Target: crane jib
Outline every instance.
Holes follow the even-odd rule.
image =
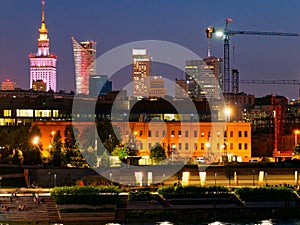
[[[261,35],[278,36],[300,36],[300,33],[295,33],[279,32],[271,32],[255,31],[242,31],[228,30],[226,33],[227,35],[232,36],[237,34],[252,35]]]

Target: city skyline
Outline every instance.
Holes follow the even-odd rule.
[[[46,2],[47,27],[50,31],[51,49],[58,55],[57,76],[57,90],[75,91],[75,73],[71,37],[76,37],[81,40],[95,40],[97,44],[98,57],[107,51],[121,44],[134,41],[153,39],[174,42],[190,49],[204,59],[207,55],[208,38],[206,39],[205,30],[209,25],[225,28],[225,18],[230,17],[234,20],[230,27],[237,30],[279,31],[288,32],[300,32],[297,28],[299,2],[294,1],[284,4],[280,1],[265,2],[255,1],[249,3],[234,1],[227,3],[221,1],[207,2],[189,1],[189,4],[180,1],[164,2],[155,1],[149,2],[130,1],[119,2],[115,1],[105,2],[99,1],[93,2],[92,7],[81,7],[80,1],[64,2],[54,0]],[[28,55],[36,50],[36,44],[40,19],[41,1],[33,1],[15,0],[15,1],[2,1],[1,13],[2,17],[0,43],[1,52],[0,57],[0,80],[10,79],[18,84],[23,89],[29,89],[29,64]],[[260,79],[291,80],[298,80],[300,76],[300,66],[297,62],[298,49],[300,49],[300,43],[297,38],[283,37],[257,37],[237,36],[231,38],[230,45],[235,47],[234,59],[231,60],[231,65],[240,70],[240,80]],[[240,90],[257,96],[261,96],[273,93],[294,98],[298,97],[298,86],[274,85],[258,85],[240,84]],[[211,43],[211,54],[217,57],[223,57],[223,41],[212,38]],[[166,72],[161,72],[160,67],[154,64],[152,75],[159,75]],[[131,80],[131,68],[120,71],[126,75],[124,79]],[[170,74],[174,80],[183,78],[182,73]],[[113,80],[115,90],[123,87]]]

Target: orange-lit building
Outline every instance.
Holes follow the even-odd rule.
[[[140,156],[149,156],[151,150],[158,142],[165,148],[169,155],[173,154],[174,159],[181,158],[194,158],[203,156],[210,159],[213,162],[220,162],[224,160],[224,156],[227,156],[229,160],[232,160],[248,162],[251,157],[251,128],[250,123],[232,122],[228,123],[222,122],[170,122],[156,121],[154,122],[113,122],[112,124],[119,132],[121,142],[130,147],[134,147],[138,152]],[[64,132],[67,125],[75,125],[80,134],[85,128],[94,126],[93,122],[35,122],[31,125],[36,125],[40,128],[42,135],[41,140],[44,150],[48,151],[52,132],[60,132],[63,142],[64,138]]]

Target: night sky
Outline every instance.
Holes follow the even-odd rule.
[[[162,40],[176,43],[193,51],[201,57],[206,57],[208,40],[204,31],[210,25],[223,28],[227,17],[233,18],[233,23],[229,26],[234,30],[248,30],[267,31],[300,32],[299,19],[300,0],[285,1],[281,0],[264,1],[258,0],[246,1],[236,0],[230,1],[170,0],[166,1],[156,0],[147,1],[125,0],[121,1],[113,0],[46,0],[46,21],[50,42],[50,51],[58,55],[57,78],[58,90],[75,90],[75,82],[73,57],[71,37],[75,37],[78,41],[93,40],[97,41],[97,55],[99,56],[109,50],[127,42],[146,40]],[[17,83],[23,89],[29,89],[29,53],[36,52],[37,48],[38,29],[41,22],[41,0],[0,0],[0,82],[7,78]],[[285,79],[289,80],[300,79],[300,62],[299,58],[300,44],[300,38],[290,37],[275,37],[239,35],[231,38],[231,47],[235,46],[234,62],[230,64],[240,70],[240,79]],[[259,96],[273,93],[293,98],[298,98],[298,86],[278,85],[250,85],[241,84],[239,90]],[[215,38],[211,40],[211,49],[212,55],[219,57],[223,56],[223,41]],[[125,79],[131,80],[131,72],[129,67],[121,71]],[[169,73],[154,65],[153,74]],[[168,77],[182,78],[182,73],[173,71]],[[121,83],[115,81],[113,85],[116,90],[121,87]]]

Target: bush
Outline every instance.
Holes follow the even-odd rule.
[[[66,187],[56,187],[52,189],[50,193],[52,198],[53,197],[57,205],[58,204],[85,204],[96,205],[106,203],[116,203],[119,199],[119,194],[121,190],[115,187],[111,186],[102,186],[98,187],[86,186],[73,186],[69,187],[65,186]]]
[[[128,200],[131,201],[148,201],[153,199],[153,197],[150,193],[149,191],[133,191],[129,192],[128,196]]]
[[[242,188],[238,188],[233,191],[243,200],[248,201],[281,201],[292,200],[294,199],[294,195],[291,189],[285,188],[279,187],[281,188],[271,187],[267,187],[253,188],[246,187]]]
[[[187,198],[204,197],[202,196],[213,194],[228,193],[229,191],[226,187],[218,186],[205,187],[193,186],[186,186],[184,187],[179,185],[177,186],[168,186],[162,187],[158,189],[158,193],[162,195],[166,198]]]

